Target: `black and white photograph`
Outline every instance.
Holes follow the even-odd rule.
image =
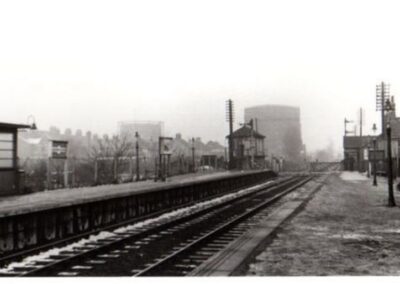
[[[393,282],[400,274],[400,111],[395,111],[400,99],[400,2],[385,0],[263,0],[137,0],[32,0],[5,1],[0,2],[0,229],[0,279],[22,281],[35,276],[34,282],[53,278],[57,281],[94,281],[115,278],[124,282],[135,277],[140,281],[180,281],[186,276],[191,283],[208,276],[211,282],[238,278],[242,281],[342,281],[343,277],[356,281],[376,279]]]

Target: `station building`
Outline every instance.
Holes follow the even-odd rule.
[[[367,170],[369,166],[368,151],[373,149],[373,139],[377,139],[377,136],[343,136],[344,159],[343,163],[344,170],[349,171],[358,171],[363,172]]]
[[[372,172],[374,161],[376,159],[377,174],[386,174],[387,154],[387,140],[386,133],[382,134],[374,136],[343,136],[343,148],[344,152],[343,169],[349,171],[356,171],[363,172],[367,171]],[[400,149],[400,117],[396,117],[395,112],[391,111],[385,115],[385,121],[391,124],[391,139],[392,159],[394,175],[396,176],[400,176],[400,155],[399,157]]]
[[[246,124],[232,133],[233,145],[233,155],[236,169],[250,169],[265,168],[265,147],[264,142],[265,136],[261,134],[248,125]],[[229,139],[232,137],[228,134],[227,138]]]
[[[23,171],[21,171],[19,167],[18,156],[18,129],[31,128],[31,125],[16,124],[6,123],[0,122],[0,196],[20,194],[23,190]]]

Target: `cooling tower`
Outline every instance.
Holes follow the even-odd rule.
[[[301,135],[300,110],[298,107],[275,105],[263,105],[246,108],[245,111],[245,120],[247,123],[251,119],[256,119],[256,130],[261,134],[265,136],[265,153],[269,156],[281,157],[288,159],[297,160],[300,156],[303,146]]]

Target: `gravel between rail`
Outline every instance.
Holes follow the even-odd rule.
[[[91,244],[86,248],[84,243],[81,244],[74,247],[75,248],[69,247],[60,251],[52,253],[44,253],[42,258],[39,256],[33,257],[31,262],[27,260],[21,262],[21,266],[19,263],[11,264],[10,267],[4,268],[4,273],[9,273],[13,274],[26,275],[29,273],[34,272],[34,275],[38,275],[43,272],[45,273],[42,275],[49,275],[47,272],[55,267],[53,264],[58,263],[57,266],[60,266],[63,275],[67,275],[70,276],[77,275],[78,271],[64,271],[64,262],[59,262],[63,259],[67,259],[76,258],[75,256],[81,255],[81,252],[87,252],[91,253],[92,246],[96,244]],[[223,197],[217,198],[213,201],[203,202],[212,205],[211,203],[220,204],[229,199],[230,201],[227,206],[230,206],[230,204],[234,198],[261,190],[259,194],[263,195],[268,195],[273,194],[275,187],[279,188],[282,184],[283,185],[287,183],[279,179],[275,181],[270,181],[264,184],[256,186],[241,190],[240,192],[229,194]],[[132,237],[138,233],[138,228],[134,230],[134,227],[138,227],[143,225],[137,225],[128,226],[121,231],[118,231],[118,234],[114,236],[114,234],[110,233],[109,240],[104,239],[109,245],[115,241],[119,241],[128,237]],[[107,258],[119,256],[122,253],[127,253],[125,249],[118,249],[118,251],[114,250],[117,248],[113,247],[112,246],[110,255],[103,255]],[[195,209],[195,211],[202,210],[204,204],[200,203],[200,204],[193,205],[194,209],[189,210],[190,208],[186,210],[188,214]],[[120,236],[120,234],[124,232],[128,232],[131,230],[133,235],[129,233],[128,236]],[[298,177],[288,182],[290,184],[295,182],[301,177]],[[166,231],[163,231],[157,238],[165,236]],[[169,221],[172,213],[167,216],[165,221]],[[88,266],[83,267],[81,264],[77,265],[83,269],[87,269]],[[145,242],[150,242],[154,237],[148,237],[148,240]],[[264,191],[265,186],[270,187],[270,190]],[[163,254],[165,250],[160,250],[159,253]],[[105,250],[101,250],[102,256],[105,252]],[[174,213],[178,214],[180,212],[179,210]],[[279,186],[272,186],[275,184],[279,184]],[[78,249],[78,251],[74,252],[74,249]],[[117,238],[119,240],[114,240],[113,238]],[[129,250],[134,248],[130,246]],[[125,272],[121,275],[127,275]],[[246,210],[247,206],[242,209]],[[150,250],[154,249],[153,245]],[[27,269],[23,268],[27,265]],[[113,273],[117,273],[116,269]],[[196,231],[191,232],[196,234]],[[138,263],[143,263],[140,260]],[[59,270],[55,269],[56,273]],[[252,197],[250,200],[254,199]],[[136,264],[137,260],[133,262],[135,262]],[[109,266],[109,263],[106,264]],[[120,264],[117,265],[120,267]],[[207,220],[204,221],[208,222]],[[157,223],[156,221],[153,222]],[[98,246],[99,244],[95,245]]]

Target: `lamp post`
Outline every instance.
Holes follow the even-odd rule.
[[[194,174],[195,172],[195,145],[194,147],[195,143],[194,145],[195,140],[196,139],[192,138],[192,165],[193,169],[192,170]]]
[[[387,138],[388,158],[387,156],[388,162],[388,168],[387,172],[388,178],[388,189],[389,193],[388,206],[392,207],[396,206],[393,191],[393,178],[392,159],[391,139],[391,128],[390,123],[388,123],[386,129]]]
[[[147,168],[146,159],[146,155],[145,153],[143,157],[144,171],[144,180],[147,180]]]
[[[135,133],[136,143],[136,181],[139,181],[140,177],[139,179],[139,140],[140,136],[139,136],[138,132]]]
[[[377,180],[376,169],[377,151],[377,141],[375,136],[373,139],[373,147],[374,151],[373,160],[373,186],[377,186]],[[375,122],[372,129],[374,133],[374,136],[377,129]]]
[[[367,177],[370,178],[371,176],[371,172],[370,163],[369,161],[370,157],[368,156],[367,167]],[[371,151],[371,147],[370,143],[368,143],[367,148],[367,156],[371,152],[370,149]]]
[[[30,128],[33,130],[37,130],[37,126],[35,121],[35,117],[33,115],[29,115],[27,118],[27,124],[30,124],[31,126]],[[32,119],[32,124],[29,123],[30,119]]]
[[[390,116],[389,118],[386,127],[387,149],[387,161],[388,165],[387,169],[388,183],[388,191],[389,196],[388,205],[389,207],[393,207],[396,206],[393,191],[393,169],[392,158],[391,137],[391,131]],[[388,98],[385,103],[385,111],[390,112],[388,111],[393,111],[395,110],[395,106],[393,96],[390,101]]]
[[[377,141],[375,137],[373,140],[374,153],[373,168],[373,186],[377,186],[377,179],[376,168],[377,152]]]

